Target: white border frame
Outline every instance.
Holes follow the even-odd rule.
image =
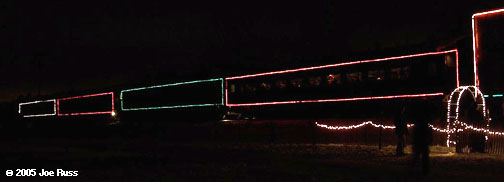
[[[21,111],[21,106],[26,105],[39,103],[44,102],[53,102],[53,110],[54,112],[49,114],[45,114],[27,115],[23,115],[23,117],[34,117],[51,116],[55,116],[57,113],[56,99],[51,99],[49,100],[45,100],[35,101],[31,102],[19,103],[18,108],[18,113],[21,114],[22,110]]]

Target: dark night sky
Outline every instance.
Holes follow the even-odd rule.
[[[479,11],[504,7],[504,3],[496,3],[492,0],[464,2],[449,0],[440,2],[431,0],[414,2],[404,1],[353,1],[349,2],[325,1],[298,3],[286,1],[269,2],[253,1],[212,2],[160,3],[147,2],[117,4],[113,3],[67,2],[51,4],[15,1],[1,3],[1,19],[0,101],[7,101],[29,93],[35,97],[40,84],[41,95],[46,95],[85,90],[100,89],[118,85],[133,85],[137,83],[153,84],[179,80],[199,79],[282,68],[321,64],[339,61],[357,53],[421,45],[434,48],[439,44],[470,34],[470,22],[471,14]]]

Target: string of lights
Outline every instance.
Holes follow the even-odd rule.
[[[52,100],[45,100],[29,102],[21,103],[18,104],[18,113],[21,114],[22,114],[22,106],[25,105],[36,104],[46,102],[53,102],[53,113],[41,114],[27,115],[23,115],[23,117],[36,117],[49,116],[53,116],[57,114],[56,101],[55,99],[50,99]]]
[[[365,97],[351,98],[331,99],[311,100],[290,101],[270,102],[255,103],[235,104],[227,104],[227,106],[255,106],[266,105],[287,104],[310,103],[331,102],[354,101],[363,100],[367,100],[388,99],[401,98],[422,97],[437,96],[441,96],[444,94],[441,92],[437,93],[420,94],[402,95],[383,96]]]
[[[464,130],[458,127],[460,126],[463,127],[468,124],[459,121],[459,115],[460,101],[465,91],[469,91],[473,97],[475,102],[481,101],[478,105],[482,106],[483,113],[483,117],[486,119],[487,118],[485,98],[482,92],[475,86],[462,86],[455,89],[450,95],[447,106],[447,121],[446,119],[447,126],[447,130],[452,132],[448,132],[447,137],[447,147],[449,147],[451,143],[456,143],[450,141],[451,133],[459,132]],[[455,111],[455,116],[452,116],[451,106],[456,106]],[[481,129],[481,131],[489,131],[489,122],[487,122],[486,129]],[[456,99],[456,103],[452,103],[453,97],[457,93]],[[465,129],[471,129],[471,127],[465,127]],[[486,140],[488,140],[488,136],[485,136]],[[486,134],[490,134],[490,132],[485,132]],[[488,121],[492,120],[489,117]],[[452,118],[454,120],[452,123]]]
[[[332,130],[347,130],[354,129],[362,127],[366,125],[370,125],[376,127],[376,128],[391,129],[395,129],[395,126],[388,126],[380,124],[376,124],[371,121],[367,121],[360,123],[361,124],[346,126],[330,126],[325,124],[321,124],[317,122],[315,122],[316,125],[320,127]],[[408,124],[407,127],[411,127],[414,125],[412,124]]]
[[[485,98],[492,97],[496,98],[497,97],[503,97],[504,95],[504,94],[494,94],[492,95],[484,95]]]
[[[478,28],[476,19],[480,17],[498,14],[500,13],[504,13],[504,9],[499,9],[495,10],[477,13],[472,15],[472,26],[473,50],[473,61],[474,67],[473,65],[474,77],[474,84],[475,86],[479,86],[479,80],[477,72],[478,52],[479,44],[478,46],[479,41],[478,36]]]
[[[461,125],[465,127],[465,129],[472,129],[470,130],[486,133],[491,135],[495,135],[504,136],[504,132],[492,131],[488,129],[480,128],[478,128],[463,122],[460,122]]]
[[[195,107],[216,106],[220,106],[225,104],[224,91],[224,79],[223,78],[219,78],[215,79],[199,80],[183,82],[160,85],[145,87],[122,90],[120,93],[120,97],[121,109],[123,111],[148,110],[167,109],[182,108]],[[217,82],[220,81],[221,85],[220,91],[221,93],[221,102],[219,103],[194,104],[178,105],[160,106],[148,107],[132,108],[128,108],[124,107],[124,93],[129,92],[142,90],[158,88],[175,86],[182,85],[193,84],[207,82]]]
[[[389,129],[395,129],[396,127],[394,126],[378,124],[373,123],[373,121],[366,121],[359,124],[346,126],[332,126],[315,122],[315,124],[319,127],[331,130],[348,130],[355,129],[368,125],[370,125],[376,128]],[[459,122],[466,128],[462,129],[452,130],[437,128],[431,124],[427,125],[435,131],[442,133],[452,133],[464,131],[464,129],[470,129],[474,131],[482,132],[487,133],[491,135],[497,135],[504,136],[504,132],[500,132],[488,130],[489,129],[479,128],[475,127],[463,122]],[[414,124],[407,124],[408,129],[409,128],[414,126]],[[450,143],[455,143],[452,141],[450,141]]]
[[[487,118],[485,98],[482,92],[475,86],[461,86],[452,91],[449,97],[447,108],[447,112],[446,129],[438,128],[429,123],[429,127],[433,129],[434,131],[447,134],[447,138],[446,143],[448,148],[452,144],[456,144],[456,141],[451,141],[450,139],[452,134],[455,134],[459,132],[462,132],[467,129],[472,130],[477,132],[481,132],[486,134],[485,139],[488,140],[488,135],[504,136],[504,132],[500,131],[493,131],[489,129],[489,125],[491,118]],[[482,106],[483,118],[487,119],[488,121],[485,128],[481,128],[475,127],[459,120],[459,116],[460,102],[463,95],[468,90],[473,97],[474,101],[478,103],[478,105]],[[320,127],[332,130],[348,130],[357,128],[362,127],[366,125],[371,125],[378,128],[387,129],[394,129],[396,126],[389,126],[380,124],[376,124],[371,121],[366,121],[360,124],[347,126],[330,126],[325,124],[321,124],[316,121],[316,125]],[[455,110],[454,117],[451,109],[452,106],[455,106]],[[452,103],[453,99],[457,99],[455,103]],[[407,126],[410,127],[414,125],[412,124]],[[452,119],[454,120],[452,123]]]
[[[105,92],[107,93],[102,93],[94,94],[79,96],[70,97],[58,99],[56,100],[57,110],[58,116],[67,116],[82,115],[86,115],[105,114],[110,114],[114,117],[116,113],[114,111],[114,93],[112,92]],[[109,111],[91,112],[73,113],[62,113],[60,110],[60,101],[66,100],[77,99],[85,98],[90,97],[101,96],[103,95],[111,95],[111,110]]]
[[[295,72],[313,70],[351,65],[368,63],[388,61],[398,60],[417,57],[437,55],[448,54],[455,54],[456,68],[456,87],[459,87],[458,52],[457,48],[451,50],[416,54],[400,56],[367,60],[355,61],[333,64],[318,66],[302,68],[285,70],[254,74],[239,76],[229,77],[225,78],[225,95],[226,106],[256,106],[265,105],[288,104],[308,103],[325,102],[333,102],[346,101],[361,100],[384,99],[392,98],[413,97],[419,97],[430,96],[443,95],[443,93],[417,94],[390,96],[365,97],[353,98],[330,99],[310,100],[301,100],[281,101],[277,101],[254,103],[229,103],[228,94],[227,82],[231,80],[249,78],[256,77],[279,74],[282,74]]]

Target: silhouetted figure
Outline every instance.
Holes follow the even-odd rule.
[[[428,174],[429,170],[429,146],[432,141],[432,130],[429,126],[429,123],[434,120],[434,114],[436,113],[435,108],[427,99],[423,99],[422,101],[418,101],[411,104],[411,108],[410,112],[411,112],[410,118],[414,125],[413,134],[413,142],[414,164],[421,158],[422,171],[424,175]]]
[[[397,137],[397,141],[396,154],[397,156],[401,156],[405,155],[404,150],[404,149],[406,145],[405,138],[408,133],[407,123],[406,122],[405,115],[406,107],[403,105],[398,112],[396,112],[394,117],[395,133]]]
[[[485,135],[481,132],[471,132],[469,135],[469,146],[471,150],[471,152],[478,152],[483,153],[485,148]],[[478,126],[478,124],[486,123],[482,112],[482,108],[478,108],[480,107],[475,103],[473,103],[469,109],[467,114],[468,120],[468,124],[476,126]]]

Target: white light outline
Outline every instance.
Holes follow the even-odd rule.
[[[466,129],[471,129],[475,131],[483,131],[488,134],[499,135],[503,132],[490,131],[489,124],[490,120],[488,120],[487,125],[487,129],[476,128],[463,122],[459,121],[459,116],[460,100],[464,92],[468,89],[476,103],[478,100],[478,95],[481,99],[481,103],[483,107],[483,115],[484,119],[487,119],[486,112],[486,103],[484,95],[478,88],[477,86],[462,86],[453,90],[448,101],[447,120],[446,119],[447,125],[447,147],[450,147],[450,143],[457,143],[454,141],[450,141],[450,137],[451,137],[450,133],[456,133],[464,129],[456,129],[460,126],[462,126]],[[452,123],[450,119],[451,111],[450,109],[453,97],[456,92],[459,92],[457,98],[455,114],[455,121]],[[450,129],[450,125],[454,125],[454,129]],[[488,140],[488,136],[486,134],[485,138]],[[472,90],[470,89],[474,89],[474,93]]]
[[[50,99],[48,100],[44,100],[36,101],[21,103],[18,104],[18,112],[20,115],[22,111],[21,106],[25,105],[34,104],[45,102],[53,102],[53,109],[54,113],[49,114],[45,114],[27,115],[21,115],[24,117],[36,117],[49,116],[53,116],[57,114],[56,99]]]

